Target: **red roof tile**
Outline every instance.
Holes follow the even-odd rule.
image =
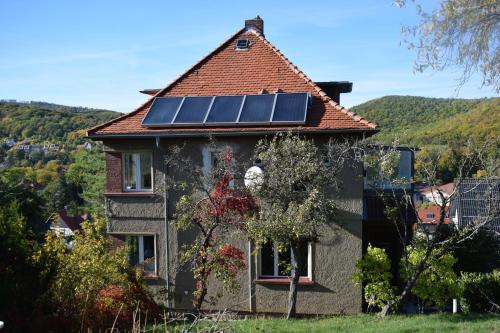
[[[66,210],[62,210],[58,211],[59,218],[63,221],[70,230],[75,231],[81,229],[81,224],[84,220],[85,219],[81,216],[69,216]]]
[[[291,62],[259,32],[253,29],[242,29],[236,33],[179,77],[134,111],[101,125],[88,130],[88,136],[115,135],[169,133],[228,132],[261,132],[285,130],[293,128],[307,131],[338,130],[347,131],[351,130],[372,132],[376,132],[376,125],[368,121],[336,103],[317,85]],[[196,96],[257,94],[264,89],[271,93],[280,89],[284,92],[310,92],[313,100],[305,125],[299,126],[258,126],[216,127],[183,127],[149,128],[141,126],[141,121],[155,97],[170,96]],[[234,45],[234,41],[241,36],[249,39],[251,44],[248,50],[236,51]]]

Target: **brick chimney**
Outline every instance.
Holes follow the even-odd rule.
[[[264,21],[259,17],[261,16],[258,16],[252,19],[245,20],[245,27],[246,29],[253,28],[257,30],[263,35],[264,35]]]

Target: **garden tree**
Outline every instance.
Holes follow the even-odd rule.
[[[417,207],[413,203],[411,195],[403,188],[399,188],[399,193],[394,186],[390,193],[379,191],[379,196],[384,202],[386,216],[398,229],[403,251],[402,257],[404,261],[403,266],[407,268],[405,274],[402,285],[392,298],[382,308],[381,315],[384,316],[396,308],[408,297],[411,292],[415,293],[421,275],[426,275],[436,262],[440,261],[453,250],[472,237],[499,216],[499,209],[495,192],[486,193],[484,197],[484,209],[478,217],[472,222],[459,228],[449,228],[445,221],[449,205],[458,195],[457,190],[465,179],[480,173],[483,178],[499,178],[499,152],[497,148],[499,143],[498,139],[478,145],[470,142],[463,148],[455,180],[455,189],[448,198],[437,187],[438,163],[435,162],[439,155],[430,155],[427,159],[421,160],[419,177],[424,184],[431,186],[436,186],[432,196],[440,200],[435,232],[421,227],[420,223],[416,224],[417,237],[410,239],[414,226],[408,223],[402,223],[405,219],[404,214],[412,215],[418,221]],[[371,153],[372,159],[365,159],[372,169],[377,170],[377,179],[374,180],[375,190],[383,187],[375,185],[390,182],[397,184],[408,180],[394,178],[395,158],[399,153],[394,147],[388,149],[383,147],[375,154]],[[410,252],[418,245],[419,250],[417,254]]]
[[[243,229],[246,220],[257,213],[258,209],[256,204],[251,195],[245,190],[235,188],[233,155],[231,149],[227,148],[216,157],[217,163],[208,175],[203,175],[201,170],[187,166],[192,165],[188,160],[176,161],[175,165],[183,171],[189,170],[188,180],[191,185],[189,194],[183,195],[177,203],[174,222],[179,231],[186,230],[195,226],[198,232],[193,244],[185,245],[180,262],[192,264],[192,271],[197,284],[194,294],[194,307],[199,311],[204,303],[208,290],[209,279],[212,274],[221,281],[227,290],[232,290],[239,287],[236,280],[237,273],[246,267],[243,251],[228,243],[228,238],[232,232]]]
[[[77,203],[79,207],[81,202],[83,210],[94,215],[98,215],[103,214],[104,206],[105,172],[105,164],[102,150],[98,145],[91,150],[81,149],[74,151],[73,156],[74,162],[69,165],[66,174],[66,178],[69,183],[75,185],[78,189],[78,195],[82,201]],[[73,213],[83,213],[81,211]]]
[[[413,294],[423,301],[421,305],[421,312],[423,312],[423,305],[426,303],[431,305],[435,304],[438,308],[443,309],[447,302],[451,299],[457,297],[459,293],[458,278],[453,269],[453,267],[457,260],[450,254],[436,255],[436,253],[432,253],[429,257],[428,264],[429,268],[423,271],[417,279],[412,290]],[[425,247],[417,243],[409,246],[406,250],[407,258],[401,259],[401,274],[403,279],[408,279],[415,270],[417,265],[422,259],[424,255]]]
[[[348,157],[351,148],[348,143],[342,144],[334,144],[331,140],[322,153],[313,141],[291,133],[277,135],[271,140],[260,140],[255,149],[255,158],[261,160],[263,164],[263,174],[261,184],[253,189],[261,204],[261,210],[259,215],[248,221],[246,228],[248,234],[259,247],[269,242],[283,251],[289,248],[291,252],[290,275],[291,273],[287,318],[295,317],[296,311],[296,301],[301,263],[300,249],[317,240],[322,226],[333,222],[335,206],[331,193],[337,188],[339,183],[337,177]]]
[[[45,204],[46,216],[63,209],[70,203],[75,201],[74,194],[71,187],[66,181],[65,173],[63,172],[59,174],[59,177],[48,183],[46,187],[41,191]]]
[[[50,284],[44,295],[46,310],[53,323],[61,331],[84,331],[103,328],[111,325],[116,316],[120,318],[122,325],[128,325],[132,319],[131,314],[137,308],[149,311],[151,317],[157,310],[155,304],[143,283],[140,271],[136,271],[129,266],[127,247],[111,248],[111,241],[106,233],[106,224],[105,220],[97,218],[91,223],[87,222],[82,223],[82,230],[75,232],[72,249],[68,251],[63,238],[53,233],[47,233],[45,241],[41,248],[35,253],[34,259],[45,268],[41,275],[50,277]]]
[[[26,219],[21,212],[21,207],[14,198],[3,195],[0,199],[0,297],[0,313],[2,320],[8,324],[7,329],[14,331],[28,331],[31,327],[25,318],[32,318],[40,295],[47,286],[47,280],[40,276],[41,269],[32,258],[38,244],[37,239],[26,223]],[[0,191],[6,189],[0,180]],[[29,207],[25,202],[23,207]]]
[[[500,92],[500,0],[443,0],[437,9],[428,14],[419,4],[417,0],[411,0],[416,6],[421,21],[415,26],[403,27],[405,42],[410,49],[416,49],[415,70],[421,72],[429,68],[436,70],[442,70],[448,67],[460,67],[461,75],[459,79],[459,87],[469,80],[473,73],[479,72],[482,77],[483,85],[492,87],[496,92]],[[394,3],[399,6],[405,6],[410,0],[395,0]]]
[[[26,224],[31,231],[37,232],[41,231],[41,224],[45,218],[43,209],[44,203],[42,198],[33,187],[30,179],[26,177],[26,172],[21,168],[11,168],[1,171],[0,172],[0,204],[7,204],[15,202],[17,204],[25,219]]]

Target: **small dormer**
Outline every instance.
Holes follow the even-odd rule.
[[[340,104],[340,94],[343,93],[348,93],[352,92],[353,83],[352,82],[344,81],[330,81],[326,82],[315,82],[315,84],[319,86],[325,93],[337,103]]]

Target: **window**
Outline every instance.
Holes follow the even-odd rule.
[[[239,50],[247,49],[249,47],[250,41],[247,39],[238,39],[236,43],[236,49]]]
[[[124,176],[124,191],[148,191],[152,190],[152,154],[149,152],[143,152],[139,153],[127,153],[123,154]]]
[[[426,214],[426,218],[433,218],[436,216],[433,214]]]
[[[266,243],[260,250],[260,277],[285,277],[290,276],[289,266],[291,262],[292,254],[290,248],[285,251],[280,252],[277,247],[273,247],[271,243]],[[299,251],[301,258],[301,264],[299,268],[299,276],[311,278],[312,274],[311,273],[312,260],[311,251],[311,244],[305,244]]]
[[[222,175],[218,172],[217,168],[220,167],[221,159],[223,160],[224,149],[220,148],[208,147],[208,146],[203,149],[202,153],[203,159],[203,175],[210,178],[215,177],[211,180],[218,180]],[[234,188],[234,180],[231,180],[229,184],[229,188]],[[235,158],[233,154],[233,163],[234,165]]]
[[[129,253],[129,261],[132,266],[142,265],[144,272],[152,273],[156,273],[156,262],[155,255],[156,251],[155,246],[155,235],[134,235],[128,237]]]

